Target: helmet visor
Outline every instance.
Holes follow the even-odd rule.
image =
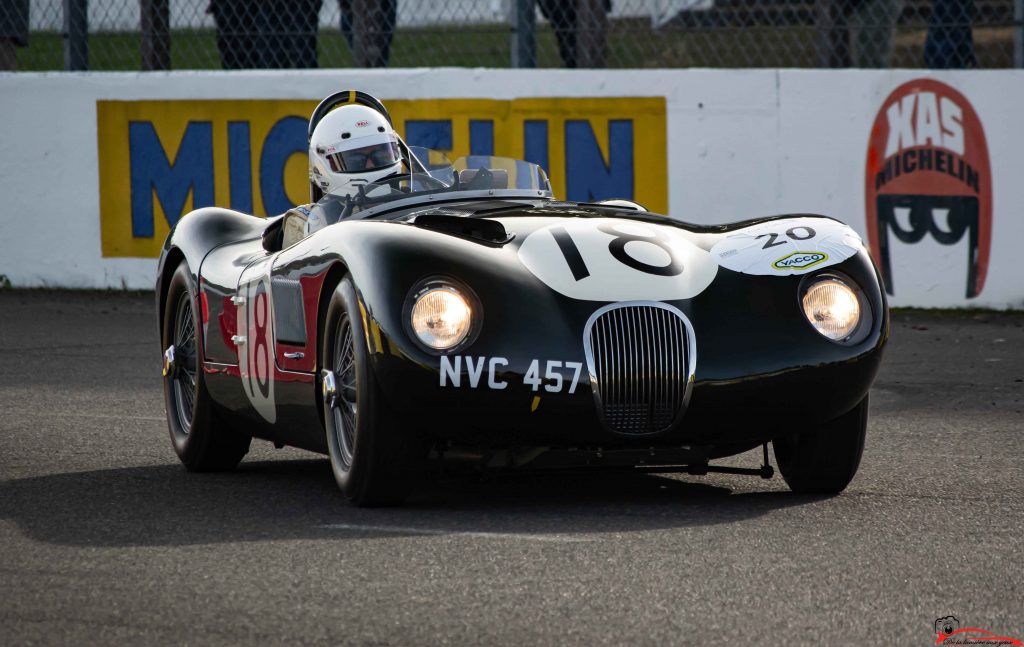
[[[391,141],[330,153],[326,156],[333,172],[355,173],[371,171],[391,166],[397,163],[401,158],[400,150],[396,141]]]

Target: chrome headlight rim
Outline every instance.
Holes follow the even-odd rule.
[[[465,349],[475,342],[482,327],[483,313],[479,298],[469,286],[462,281],[446,275],[432,275],[416,282],[409,291],[406,297],[402,312],[403,326],[408,337],[420,350],[435,356],[449,355]],[[461,297],[469,305],[470,311],[469,329],[466,334],[459,342],[448,348],[436,348],[423,341],[413,327],[412,320],[413,308],[420,299],[429,292],[438,289],[450,291]]]
[[[874,314],[866,294],[857,282],[844,273],[832,269],[805,275],[801,280],[797,294],[797,304],[799,316],[814,333],[822,339],[841,346],[853,346],[862,342],[867,338],[873,326]],[[806,315],[804,307],[804,299],[807,294],[814,286],[829,281],[834,281],[840,283],[852,292],[857,301],[859,309],[859,318],[852,331],[844,337],[836,339],[831,338],[818,330]]]

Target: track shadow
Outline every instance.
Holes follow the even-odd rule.
[[[739,522],[776,510],[817,501],[822,497],[799,497],[786,492],[734,493],[729,489],[704,483],[639,474],[610,474],[511,476],[485,482],[470,478],[428,482],[403,508],[359,509],[346,503],[336,488],[327,460],[292,460],[243,463],[236,472],[220,474],[191,474],[176,464],[70,473],[0,482],[0,517],[15,522],[30,538],[49,543],[80,546],[163,546],[290,539],[336,539],[425,534],[473,533],[585,535],[592,533],[625,533]]]

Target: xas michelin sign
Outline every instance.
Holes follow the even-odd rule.
[[[889,295],[927,293],[949,288],[950,297],[957,293],[973,299],[983,291],[988,267],[992,236],[993,192],[988,150],[982,123],[969,101],[954,88],[933,79],[920,79],[900,85],[884,100],[872,128],[868,149],[865,180],[867,232],[873,254],[880,267]],[[916,250],[932,243],[930,252]]]

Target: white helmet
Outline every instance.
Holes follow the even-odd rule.
[[[326,114],[316,126],[312,135],[309,149],[310,181],[324,193],[339,196],[355,195],[358,186],[377,181],[401,171],[402,158],[398,136],[385,117],[371,108],[356,104],[346,104]]]

